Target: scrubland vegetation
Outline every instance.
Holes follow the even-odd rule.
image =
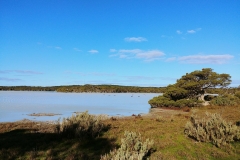
[[[89,115],[87,111],[82,113],[75,114],[71,117],[62,119],[54,123],[25,121],[9,123],[0,123],[0,159],[67,159],[72,160],[77,159],[90,160],[143,160],[147,159],[154,160],[168,160],[183,159],[196,160],[201,159],[205,160],[210,159],[216,160],[223,159],[236,160],[240,159],[240,93],[238,89],[229,91],[223,88],[219,88],[218,96],[211,95],[203,97],[207,90],[213,89],[217,86],[225,87],[231,82],[229,74],[218,74],[209,69],[204,69],[201,71],[195,71],[182,77],[176,84],[168,86],[163,96],[153,98],[149,102],[152,107],[151,112],[146,115],[135,115],[128,117],[109,117],[102,115]],[[203,105],[206,101],[208,105]]]
[[[149,115],[144,116],[116,117],[107,118],[104,116],[97,116],[89,115],[87,112],[73,116],[54,124],[41,122],[36,122],[26,121],[0,124],[0,159],[95,159],[120,159],[120,157],[127,159],[171,159],[240,159],[240,143],[239,138],[240,126],[240,105],[236,106],[207,106],[186,110],[157,109]],[[206,110],[209,116],[206,119]]]

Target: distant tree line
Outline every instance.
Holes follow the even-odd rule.
[[[165,89],[165,87],[146,87],[128,86],[110,85],[92,85],[86,84],[88,85],[74,86],[64,86],[60,87],[55,91],[60,92],[89,92],[106,93],[163,93]]]
[[[56,91],[59,86],[44,87],[40,86],[0,86],[0,90],[5,91]]]
[[[37,86],[0,86],[0,91],[48,91],[67,92],[77,92],[79,93],[84,92],[88,92],[107,93],[165,93],[167,88],[168,87],[144,87],[130,86],[110,85],[93,85],[88,84],[84,85],[80,85],[60,86],[51,86],[47,87]],[[240,91],[240,87],[236,87],[234,88],[210,88],[206,89],[206,93],[223,94],[234,94],[238,91]]]
[[[67,92],[79,92],[77,93],[86,92],[105,93],[162,93],[165,91],[165,87],[147,87],[129,86],[109,85],[93,85],[88,84],[84,85],[80,85],[62,86],[53,86],[49,87],[31,86],[0,86],[0,90],[5,91],[48,91]]]

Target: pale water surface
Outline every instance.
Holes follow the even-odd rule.
[[[88,110],[90,114],[104,114],[112,116],[128,116],[134,114],[139,114],[148,113],[150,108],[148,100],[161,94],[149,93],[70,93],[48,92],[17,91],[0,91],[0,122],[8,122],[20,120],[24,119],[37,120],[43,121],[50,120],[56,120],[60,117],[67,117],[71,116],[75,112],[83,112]],[[38,117],[34,116],[27,116],[33,113],[51,113],[60,114],[62,115],[50,116],[42,116]]]

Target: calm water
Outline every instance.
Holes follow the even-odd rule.
[[[75,112],[82,112],[88,110],[90,114],[106,114],[112,116],[126,116],[134,114],[149,113],[150,105],[148,104],[148,100],[161,94],[147,93],[69,93],[47,92],[13,91],[0,91],[0,122],[7,122],[21,120],[25,118],[32,120],[56,120],[60,117],[67,117],[71,116]],[[39,117],[31,116],[27,115],[34,113],[49,113],[62,114],[55,116],[43,116]]]

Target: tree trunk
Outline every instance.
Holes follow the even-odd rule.
[[[198,100],[202,100],[201,101],[205,102],[204,98],[204,94],[201,94],[198,98]]]
[[[205,94],[205,90],[203,88],[201,91],[200,97],[199,95],[198,100],[200,100],[204,102],[205,102],[204,96]]]

